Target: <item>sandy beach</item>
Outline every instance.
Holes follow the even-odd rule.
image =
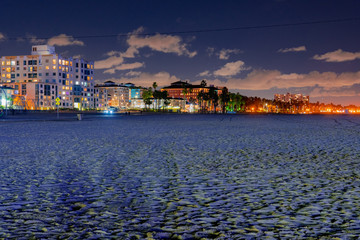
[[[293,115],[121,115],[109,118],[86,118],[82,121],[0,121],[0,238],[11,239],[161,239],[265,239],[315,238],[320,239],[336,238],[349,239],[360,235],[360,148],[359,144],[360,126],[360,116],[319,115],[315,116]]]

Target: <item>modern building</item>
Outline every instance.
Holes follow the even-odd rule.
[[[309,102],[309,96],[300,94],[292,94],[289,93],[285,94],[275,94],[274,96],[274,100],[277,101],[291,103],[298,102],[302,102],[306,104],[310,103]]]
[[[103,84],[94,86],[96,87],[94,88],[99,90],[105,93],[106,90],[108,96],[107,101],[108,106],[115,107],[119,109],[126,109],[129,107],[130,101],[130,94],[129,87],[122,84],[116,84],[115,82],[111,81],[107,81]]]
[[[95,85],[94,92],[94,106],[96,110],[107,110],[109,106],[108,103],[108,92],[106,88],[97,88]]]
[[[55,47],[46,45],[32,46],[31,55],[13,56],[5,56],[1,57],[0,85],[13,87],[15,96],[23,106],[22,107],[30,109],[52,109],[56,107],[56,98],[60,98],[60,108],[67,108],[90,109],[94,108],[94,77],[94,66],[93,62],[77,58],[66,58],[61,56],[55,52]]]
[[[118,84],[112,81],[107,81],[103,84],[99,84],[95,86],[95,91],[106,91],[108,96],[107,101],[108,106],[115,107],[119,109],[119,110],[124,109],[133,108],[134,104],[131,104],[132,101],[142,100],[142,96],[143,88],[139,87],[137,87],[133,84],[132,83]],[[139,104],[135,104],[136,106]]]

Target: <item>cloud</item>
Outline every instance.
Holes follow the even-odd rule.
[[[31,34],[26,34],[26,39],[28,39],[29,40],[31,44],[42,44],[46,43],[46,40],[44,39],[38,39],[35,35]]]
[[[229,59],[231,53],[232,54],[238,54],[242,52],[240,49],[223,49],[217,54],[219,57],[219,59],[225,60]]]
[[[121,78],[112,78],[104,80],[105,81],[109,81],[107,80],[113,81],[118,83],[129,82],[133,83],[136,85],[147,87],[151,87],[153,82],[157,82],[158,86],[161,87],[170,85],[170,83],[175,82],[180,80],[179,78],[166,72],[159,72],[157,73],[141,73],[140,75],[133,77],[129,78],[125,77]]]
[[[340,62],[351,61],[356,59],[360,59],[360,52],[353,52],[355,53],[343,51],[342,49],[338,49],[338,50],[331,52],[326,53],[322,55],[315,55],[313,58],[313,59],[318,60],[324,60],[327,62]]]
[[[333,72],[323,72],[313,71],[306,74],[300,74],[294,73],[288,74],[284,74],[277,70],[273,70],[255,69],[248,74],[243,78],[229,78],[226,82],[222,82],[217,79],[207,81],[212,84],[219,84],[226,85],[230,89],[257,90],[268,90],[274,88],[294,88],[311,87],[316,86],[324,89],[339,88],[351,86],[354,84],[360,84],[360,71],[356,72],[350,72],[338,74]]]
[[[211,56],[214,54],[215,50],[216,49],[212,47],[208,47],[206,51],[210,57]]]
[[[226,64],[221,68],[213,72],[215,73],[212,73],[216,76],[228,77],[231,76],[235,75],[239,73],[243,70],[247,70],[246,69],[244,66],[245,63],[244,62],[239,60],[239,61],[234,62],[230,62]]]
[[[144,63],[136,62],[134,63],[127,63],[116,66],[116,67],[105,70],[104,73],[107,73],[114,74],[116,70],[129,70],[143,67],[144,65]]]
[[[309,94],[310,96],[314,98],[319,97],[343,97],[360,96],[360,91],[359,84],[354,84],[354,85],[342,87],[340,88],[333,88],[315,87]]]
[[[2,33],[0,31],[0,41],[4,41],[6,38],[6,36]]]
[[[300,52],[308,50],[306,48],[306,46],[298,46],[300,47],[296,47],[288,48],[280,49],[277,51],[283,53],[292,52]]]
[[[210,76],[211,74],[207,69],[206,71],[199,73],[198,76],[203,76],[201,77],[206,76]]]
[[[71,36],[65,34],[61,34],[57,36],[55,36],[53,37],[48,40],[47,44],[53,46],[65,46],[76,45],[83,46],[85,45],[83,41],[76,40]]]
[[[141,74],[141,72],[137,71],[129,71],[129,72],[124,75],[126,76],[135,77],[136,76],[140,76]]]
[[[144,29],[141,27],[128,35],[127,43],[129,46],[125,52],[122,52],[113,50],[106,53],[107,58],[102,60],[95,61],[95,69],[108,69],[103,72],[108,73],[114,74],[116,70],[127,70],[137,68],[144,66],[144,63],[132,63],[128,64],[124,62],[126,58],[135,58],[139,53],[139,49],[146,47],[148,47],[153,50],[162,52],[167,53],[174,53],[178,55],[185,55],[189,57],[195,56],[198,52],[191,52],[187,49],[187,45],[183,43],[181,38],[177,36],[173,36],[167,35],[157,34],[153,36],[140,37],[136,34],[142,33]]]
[[[114,50],[110,51],[105,54],[108,58],[103,60],[99,60],[94,62],[95,69],[109,69],[119,65],[123,64],[123,63],[125,59],[123,58],[134,58],[138,52],[138,50],[137,49],[133,47],[129,47],[125,52],[115,51]]]
[[[306,47],[304,46],[300,46],[298,47],[288,48],[280,49],[277,51],[282,53],[293,52],[297,52],[306,51]]]
[[[187,49],[187,45],[182,42],[182,38],[178,36],[159,34],[159,33],[153,36],[148,36],[142,37],[136,34],[142,33],[144,29],[141,27],[134,32],[134,33],[129,35],[127,42],[130,47],[137,49],[147,47],[155,51],[166,53],[174,53],[180,56],[184,55],[190,57],[190,58],[194,57],[197,53],[196,51],[191,52]]]
[[[103,60],[95,61],[94,65],[95,69],[106,69],[111,68],[118,65],[122,64],[124,62],[124,58],[120,55],[121,56],[112,56],[108,58]]]

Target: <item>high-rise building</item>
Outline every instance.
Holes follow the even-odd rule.
[[[23,104],[23,107],[29,109],[52,109],[56,107],[56,98],[60,98],[60,108],[67,108],[89,109],[94,108],[95,99],[94,90],[94,66],[93,62],[77,58],[66,58],[61,56],[55,52],[55,47],[46,45],[40,45],[32,47],[31,55],[13,56],[5,56],[1,57],[0,85],[6,86],[14,88],[15,103]]]

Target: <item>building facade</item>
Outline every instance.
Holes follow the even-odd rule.
[[[192,102],[197,103],[198,101],[198,94],[201,92],[205,93],[209,92],[210,88],[210,87],[214,87],[212,86],[208,87],[200,85],[194,85],[187,82],[182,81],[178,81],[176,82],[172,82],[170,86],[162,88],[161,91],[167,91],[168,95],[169,98],[173,98],[175,99],[180,98],[184,99],[189,102]],[[216,92],[220,95],[222,91],[222,90],[217,87],[215,87]]]
[[[129,87],[122,84],[117,84],[114,82],[110,81],[106,81],[104,84],[98,85],[95,86],[96,91],[106,92],[107,94],[107,103],[109,107],[115,107],[119,109],[126,109],[129,107],[130,103],[130,94]]]
[[[56,106],[56,98],[60,98],[60,108],[90,109],[95,108],[94,81],[94,63],[83,59],[73,58],[65,58],[54,52],[56,47],[45,45],[39,45],[37,46],[32,46],[32,50],[31,55],[13,56],[5,56],[1,57],[0,85],[6,86],[14,88],[15,103],[22,104],[22,107],[29,109],[38,109],[42,110],[49,109],[54,109]]]
[[[292,94],[289,93],[285,94],[275,94],[274,96],[274,100],[277,101],[289,103],[300,102],[307,104],[309,103],[309,96],[300,94]]]

